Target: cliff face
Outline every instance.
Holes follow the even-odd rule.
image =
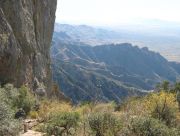
[[[40,84],[48,89],[51,87],[51,81],[50,58],[50,54],[49,54],[54,25],[55,19],[55,15],[57,0],[0,0],[0,80],[1,84],[8,83],[12,83],[17,87],[23,84],[25,84],[34,89],[35,89],[39,86],[36,86]]]

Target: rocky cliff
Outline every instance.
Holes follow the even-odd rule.
[[[50,61],[50,57],[49,53],[53,31],[55,19],[55,15],[57,0],[0,0],[0,80],[1,84],[8,83],[12,83],[17,87],[25,84],[34,89],[38,87],[37,85],[45,86],[47,90],[51,85],[51,78]]]

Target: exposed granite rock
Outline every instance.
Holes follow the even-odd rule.
[[[28,85],[30,87],[35,90],[38,87],[35,85],[37,81],[45,86],[46,90],[50,89],[51,85],[50,55],[49,53],[53,31],[55,19],[55,15],[57,0],[0,0],[0,80],[1,84],[9,82],[13,84],[18,87],[24,84]]]

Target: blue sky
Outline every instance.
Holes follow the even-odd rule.
[[[64,23],[77,24],[103,25],[117,25],[125,23],[132,23],[138,20],[160,20],[176,22],[180,22],[180,0],[58,0],[58,3],[56,17],[56,22]]]

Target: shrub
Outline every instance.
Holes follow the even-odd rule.
[[[11,99],[8,98],[11,97],[11,95],[7,95],[7,93],[8,93],[12,93],[11,92],[9,89],[8,92],[6,92],[6,89],[2,88],[0,88],[0,136],[7,136],[14,135],[12,136],[18,135],[18,133],[20,129],[20,125],[19,121],[14,119],[14,111],[12,110],[12,106]]]
[[[144,97],[140,98],[132,98],[127,101],[124,105],[121,106],[121,110],[125,113],[125,117],[123,117],[127,120],[132,116],[149,116],[160,120],[161,121],[166,123],[166,125],[171,126],[176,126],[178,111],[178,105],[176,101],[176,97],[175,93],[171,93],[163,91],[156,93],[151,93]]]
[[[165,100],[163,105],[157,103],[157,104],[154,108],[154,112],[153,110],[151,114],[152,116],[153,117],[160,120],[165,122],[167,124],[165,125],[170,125],[174,124],[175,118],[176,117],[172,109],[170,108],[172,107],[167,106],[166,102]]]
[[[178,103],[178,107],[180,112],[180,89],[178,92],[177,90],[176,99]]]
[[[163,121],[167,124],[165,125],[169,125],[169,126],[174,124],[176,116],[176,114],[178,111],[178,109],[176,101],[175,94],[171,93],[161,92],[159,93],[154,93],[148,96],[145,101],[144,103],[145,107],[145,109],[149,111],[151,116],[155,118],[161,120],[159,121]]]
[[[96,133],[94,134],[97,136],[113,136],[117,134],[120,130],[122,126],[121,127],[121,123],[120,121],[116,116],[111,113],[94,113],[90,115],[88,119],[89,125],[92,131]]]
[[[72,110],[72,108],[70,104],[62,102],[61,103],[57,100],[53,100],[46,99],[42,100],[39,108],[38,114],[41,119],[41,120],[48,121],[52,114],[58,114],[64,112],[71,112]]]
[[[115,102],[112,102],[108,103],[99,103],[95,105],[94,106],[93,111],[96,112],[113,112],[114,111],[116,106]]]
[[[38,114],[37,111],[30,111],[29,113],[29,117],[33,119],[37,119],[38,118]]]
[[[15,109],[16,107],[15,106],[16,100],[18,97],[19,93],[17,88],[14,88],[14,86],[10,84],[6,84],[3,89],[2,87],[1,90],[1,101],[3,101],[10,106],[11,106],[11,108]]]
[[[74,112],[63,112],[65,113],[60,113],[51,117],[51,118],[45,126],[45,131],[46,131],[48,135],[58,135],[60,136],[64,134],[67,135],[73,135],[71,134],[75,133],[76,129],[78,125],[78,123],[80,119],[80,117],[78,113]]]
[[[153,118],[145,117],[134,117],[130,122],[130,123],[127,128],[127,131],[123,131],[124,135],[129,136],[133,136],[131,135],[136,136],[178,136],[180,135],[180,131],[178,129],[172,128],[172,129],[167,127],[167,126],[158,120]]]
[[[25,111],[26,115],[29,113],[35,104],[35,99],[31,93],[30,92],[28,88],[24,86],[23,86],[18,90],[19,92],[18,98],[17,96],[15,103],[14,104],[15,108],[16,106],[18,109],[22,109],[21,108]]]

